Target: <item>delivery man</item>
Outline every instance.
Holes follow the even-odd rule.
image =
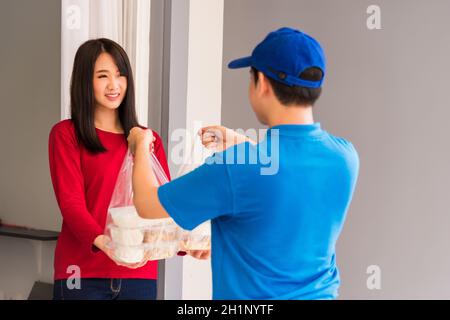
[[[259,144],[254,144],[246,137],[223,127],[209,127],[202,130],[204,145],[219,145],[225,150],[214,154],[206,163],[192,172],[158,188],[155,177],[151,169],[148,149],[153,140],[152,131],[133,128],[128,138],[130,148],[135,155],[133,176],[134,202],[140,216],[146,218],[172,217],[182,228],[190,230],[205,221],[212,220],[212,253],[213,299],[332,299],[337,297],[340,280],[335,254],[336,243],[343,226],[356,184],[359,168],[359,158],[353,145],[345,139],[331,135],[313,120],[312,108],[320,93],[325,74],[325,56],[320,44],[306,33],[289,28],[282,28],[269,34],[253,51],[251,56],[232,61],[229,65],[230,69],[250,67],[249,101],[259,121],[269,127],[266,137]],[[268,162],[232,161],[240,157],[238,149],[245,153],[246,159],[276,158],[279,163],[273,172],[263,170]],[[199,259],[208,255],[203,252],[199,252]]]

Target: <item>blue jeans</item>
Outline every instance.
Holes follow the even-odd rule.
[[[66,280],[55,280],[54,284],[53,297],[54,300],[156,300],[157,290],[157,281],[149,279],[109,279],[83,278],[80,281],[80,288],[69,288]]]

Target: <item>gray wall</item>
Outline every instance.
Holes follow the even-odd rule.
[[[1,99],[0,136],[0,144],[2,148],[0,164],[0,218],[6,223],[53,230],[59,230],[61,219],[54,196],[49,173],[47,149],[48,137],[51,126],[60,120],[60,25],[61,7],[60,0],[41,0],[37,1],[17,0],[2,0],[0,4],[0,95]],[[29,240],[10,238],[0,236],[0,298],[26,298],[35,280],[52,281],[53,259],[54,242],[44,243]],[[39,271],[39,258],[42,258],[42,267]]]
[[[322,43],[328,58],[328,72],[323,95],[315,107],[315,120],[331,133],[348,138],[355,144],[359,152],[361,163],[360,178],[347,221],[337,247],[337,261],[342,277],[340,299],[418,299],[450,299],[450,259],[446,253],[450,242],[448,203],[450,172],[450,150],[447,146],[450,129],[447,123],[450,114],[447,76],[450,69],[450,21],[448,17],[450,2],[446,0],[423,1],[419,0],[376,1],[332,0],[225,0],[223,97],[222,114],[223,124],[232,128],[261,128],[247,103],[248,70],[234,71],[226,69],[226,65],[231,59],[249,54],[254,46],[271,30],[283,26],[292,26],[310,33]],[[374,3],[381,7],[382,30],[369,31],[366,26],[367,7]],[[381,269],[381,290],[368,290],[366,268],[371,265],[378,265]]]
[[[0,6],[0,37],[1,41],[0,66],[0,90],[2,115],[0,119],[0,144],[3,150],[1,160],[0,175],[0,218],[6,222],[31,227],[56,230],[60,228],[60,216],[56,204],[49,174],[47,149],[48,137],[51,126],[60,120],[60,21],[61,9],[59,0],[30,1],[24,0],[2,0]]]

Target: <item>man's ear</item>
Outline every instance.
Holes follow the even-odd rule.
[[[258,71],[258,82],[257,89],[258,93],[262,96],[266,95],[271,92],[272,89],[270,83],[268,79],[264,74],[264,73]]]

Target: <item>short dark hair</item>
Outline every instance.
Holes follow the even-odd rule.
[[[313,106],[317,99],[319,98],[323,88],[311,88],[299,86],[289,86],[284,84],[269,77],[267,78],[273,89],[276,97],[282,104],[287,106],[292,105],[309,105]],[[317,81],[322,80],[323,74],[321,69],[315,67],[311,67],[303,71],[298,77],[304,80]],[[255,85],[258,81],[258,71],[255,67],[251,67],[252,74],[254,75]]]
[[[127,54],[121,46],[112,40],[101,38],[87,41],[80,46],[77,51],[75,56],[71,80],[70,91],[70,96],[71,118],[74,124],[75,129],[78,142],[82,144],[86,149],[93,153],[99,153],[107,151],[100,141],[95,130],[95,101],[93,85],[93,78],[95,63],[100,54],[105,52],[111,55],[118,67],[120,74],[127,78],[127,88],[124,99],[118,109],[119,119],[127,137],[132,127],[139,126],[135,108],[135,100],[134,83],[132,69]]]

